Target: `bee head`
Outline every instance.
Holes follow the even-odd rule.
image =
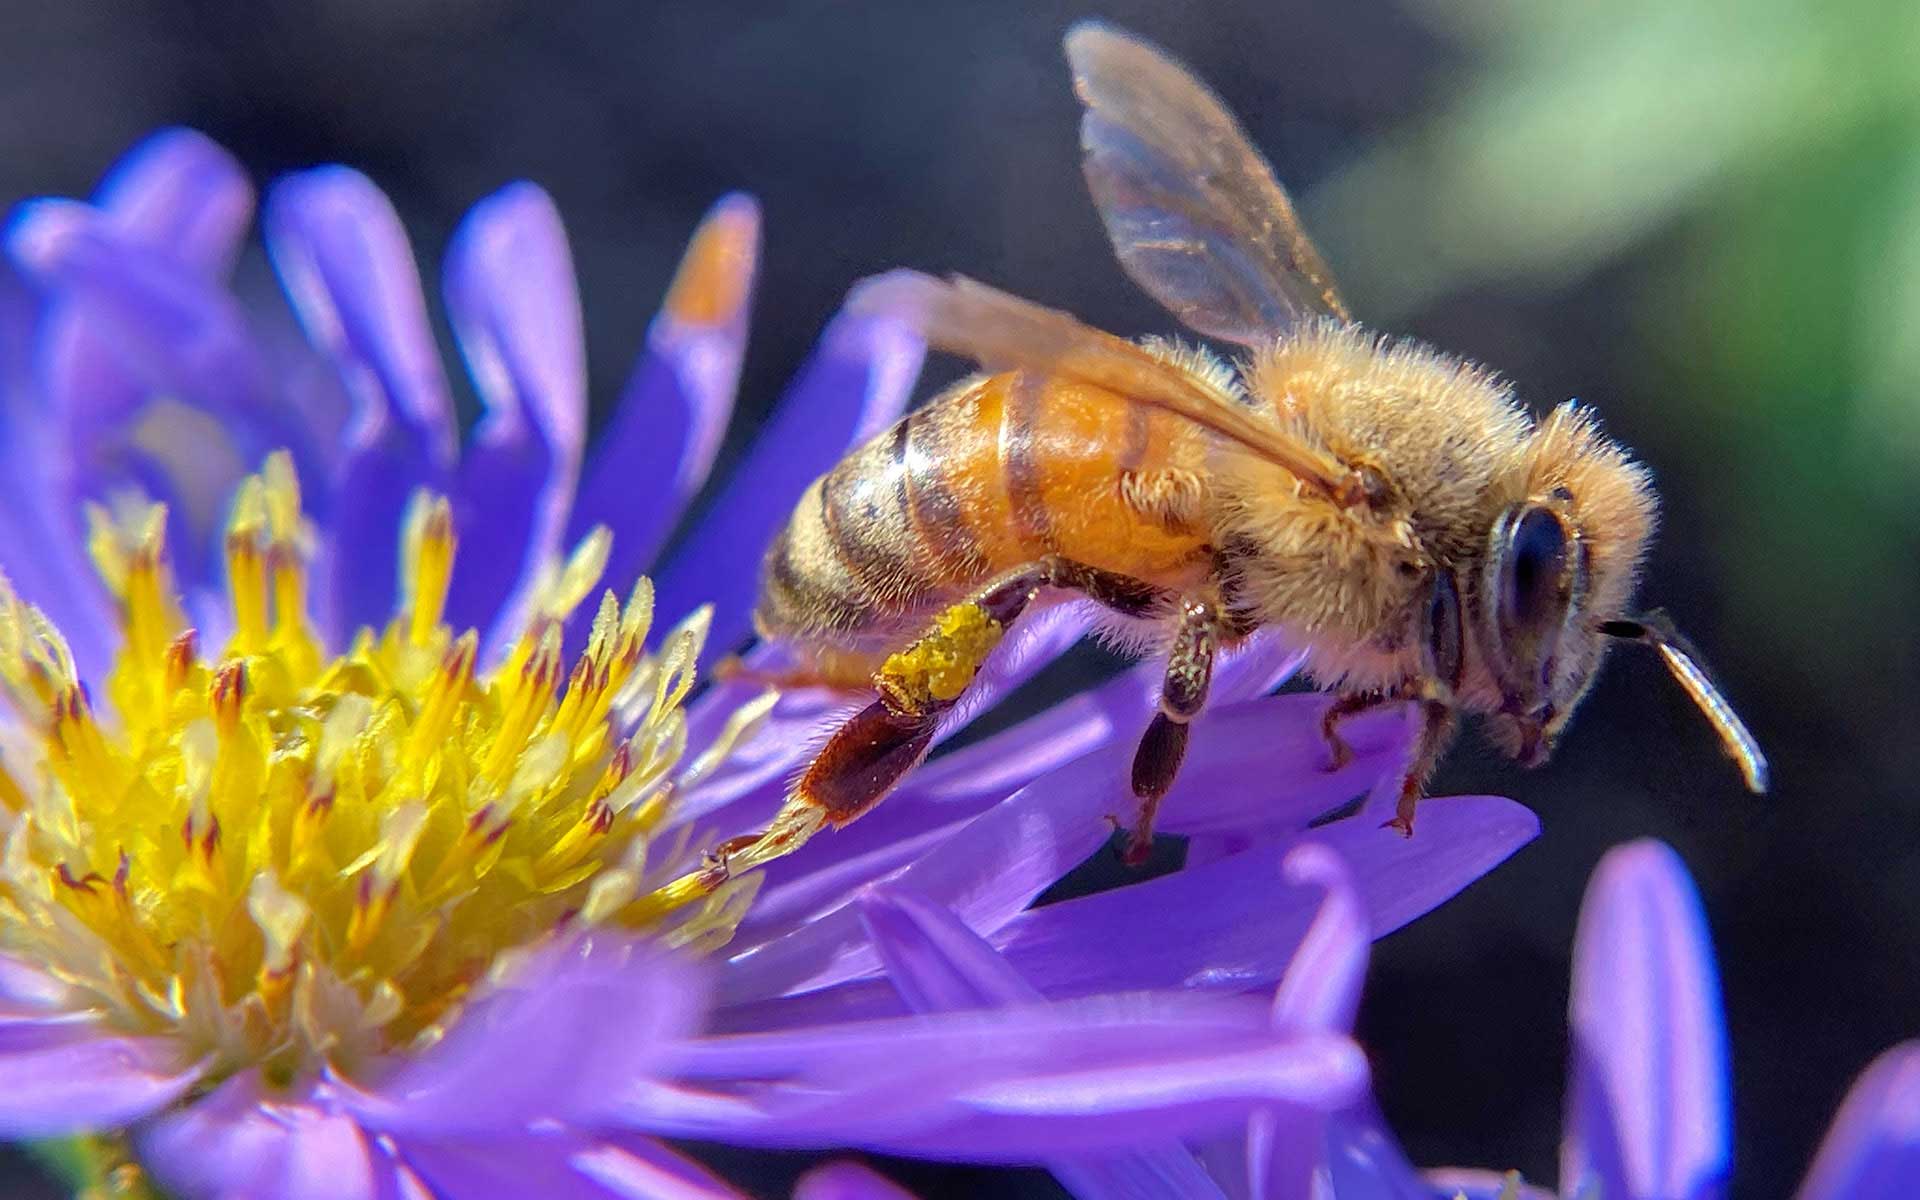
[[[1556,737],[1590,686],[1611,638],[1602,630],[1606,622],[1625,616],[1654,523],[1655,501],[1647,473],[1601,433],[1584,411],[1571,403],[1558,407],[1536,431],[1502,490],[1510,497],[1489,528],[1476,584],[1473,623],[1482,658],[1498,692],[1498,704],[1486,723],[1489,736],[1505,753],[1530,766],[1545,761]]]

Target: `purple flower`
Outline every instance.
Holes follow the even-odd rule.
[[[1725,1195],[1732,1164],[1726,1038],[1711,944],[1699,898],[1677,855],[1663,843],[1641,841],[1611,850],[1596,870],[1583,903],[1575,948],[1570,1013],[1573,1048],[1559,1188],[1565,1197],[1704,1198]],[[1883,1200],[1920,1193],[1920,1045],[1908,1043],[1887,1052],[1864,1073],[1842,1107],[1799,1194],[1803,1200]],[[1430,1177],[1445,1190],[1490,1197],[1500,1194],[1502,1179],[1487,1172],[1444,1171]]]
[[[759,239],[751,201],[723,199],[700,228],[608,428],[589,449],[581,325],[566,242],[551,201],[519,183],[478,204],[448,250],[446,304],[484,412],[462,444],[409,247],[392,208],[366,178],[339,166],[292,175],[267,194],[265,237],[303,338],[269,305],[240,303],[226,281],[252,219],[252,191],[226,154],[196,134],[170,130],[136,149],[88,202],[41,199],[19,209],[6,240],[19,280],[0,278],[0,683],[11,708],[0,727],[0,1136],[44,1137],[91,1129],[180,1194],[711,1195],[725,1188],[652,1139],[665,1134],[778,1146],[854,1146],[966,1159],[1092,1162],[1141,1136],[1208,1138],[1261,1112],[1291,1128],[1354,1100],[1365,1070],[1343,1028],[1276,1020],[1244,994],[1282,980],[1326,890],[1274,870],[1283,851],[1347,860],[1366,928],[1382,933],[1440,903],[1534,835],[1532,816],[1496,797],[1434,799],[1412,842],[1379,829],[1407,732],[1394,713],[1354,724],[1355,762],[1324,772],[1314,696],[1266,697],[1296,658],[1270,638],[1227,661],[1165,826],[1190,838],[1186,870],[1141,885],[1027,912],[1032,899],[1104,842],[1155,681],[1141,670],[930,765],[868,820],[715,890],[699,852],[765,822],[837,697],[694,684],[699,663],[745,639],[759,550],[809,479],[905,405],[922,351],[910,333],[875,318],[836,317],[741,469],[664,562],[654,559],[706,477],[731,408]],[[1070,607],[1033,622],[992,665],[988,699],[1079,636],[1086,614]],[[1358,817],[1310,830],[1315,817],[1371,789]]]
[[[1376,879],[1357,887],[1332,844],[1297,845],[1278,858],[1267,852],[1264,900],[1283,916],[1255,933],[1280,969],[1278,988],[1252,1010],[1271,1041],[1264,1050],[1242,1044],[1248,1030],[1222,1023],[1212,1053],[1144,1078],[1058,1062],[1059,1080],[1032,1080],[1019,1092],[982,1093],[995,1106],[950,1123],[931,1139],[895,1127],[855,1144],[897,1153],[941,1155],[953,1130],[994,1130],[1007,1161],[1043,1161],[1074,1194],[1088,1199],[1306,1194],[1319,1159],[1303,1152],[1324,1138],[1332,1122],[1362,1100],[1357,1091],[1341,1102],[1325,1077],[1339,1066],[1366,959],[1369,913],[1392,888]],[[1027,960],[1017,937],[1004,950],[974,932],[953,910],[899,883],[870,887],[856,903],[872,945],[885,967],[884,985],[901,1008],[928,1017],[966,1013],[992,1014],[998,1025],[1074,990],[1056,975],[1041,983],[1049,959]],[[1076,1106],[1099,1105],[1103,1111],[1164,1100],[1177,1094],[1185,1116],[1204,1108],[1215,1119],[1182,1123],[1155,1113],[1132,1124],[1133,1137],[1123,1154],[1074,1136],[1054,1123]],[[1108,925],[1105,941],[1059,943],[1055,958],[1087,960],[1076,971],[1084,977],[1099,977],[1098,958],[1121,959],[1135,950],[1125,939],[1139,931],[1152,954],[1182,920],[1162,904],[1160,917]],[[841,1164],[809,1178],[803,1196],[893,1197],[900,1193],[858,1168]],[[1081,906],[1067,924],[1112,915],[1108,893],[1041,909],[1030,917]],[[1090,996],[1087,1001],[1113,1012],[1145,1001],[1138,993]],[[1197,999],[1233,985],[1193,976],[1178,991]],[[1215,1171],[1229,1142],[1238,1150],[1223,1179]],[[1317,1086],[1301,1092],[1302,1072],[1310,1061]],[[1212,1100],[1220,1093],[1237,1097],[1232,1106]],[[1314,1062],[1306,1052],[1322,1046],[1325,1056]]]
[[[1636,1200],[1699,1200],[1724,1195],[1732,1168],[1726,1038],[1711,947],[1698,896],[1676,854],[1662,843],[1641,841],[1615,849],[1601,861],[1584,899],[1576,941],[1570,1012],[1572,1051],[1559,1194],[1567,1200],[1602,1197]],[[1420,1173],[1408,1164],[1371,1102],[1363,1101],[1312,1128],[1278,1131],[1264,1143],[1256,1121],[1245,1138],[1211,1154],[1215,1180],[1229,1196],[1335,1197],[1339,1200],[1522,1200],[1553,1195],[1508,1172],[1449,1169]],[[1799,1193],[1802,1200],[1888,1200],[1920,1193],[1920,1042],[1906,1043],[1885,1053],[1856,1082]],[[1337,970],[1316,977],[1311,990],[1324,998],[1299,1008],[1330,1028],[1342,1028],[1353,1012],[1362,942],[1348,936]],[[1189,1195],[1165,1190],[1130,1193],[1139,1197]]]
[[[1602,860],[1584,902],[1576,946],[1571,1017],[1574,1049],[1559,1195],[1566,1199],[1690,1200],[1724,1195],[1731,1167],[1725,1039],[1711,950],[1697,895],[1676,856],[1663,844],[1644,840],[1615,850]],[[1166,1126],[1146,1127],[1127,1153],[1046,1154],[1050,1168],[1079,1200],[1253,1200],[1552,1200],[1553,1194],[1509,1172],[1451,1169],[1421,1172],[1409,1165],[1370,1099],[1339,1107],[1252,1106],[1236,1130],[1197,1138]],[[1284,961],[1269,1020],[1279,1035],[1309,1042],[1348,1029],[1357,1009],[1375,900],[1366,879],[1352,879],[1343,857],[1321,846],[1292,849],[1280,866],[1286,887],[1273,898],[1291,915],[1275,946]],[[1011,958],[969,934],[953,915],[907,892],[875,888],[860,901],[892,986],[908,1007],[921,1012],[1010,1007],[1033,1001],[1039,992]],[[1800,1200],[1892,1200],[1920,1193],[1920,1041],[1888,1050],[1863,1073],[1841,1108],[1799,1193]],[[820,1169],[802,1183],[804,1200],[896,1200],[906,1194],[865,1168],[844,1162]]]

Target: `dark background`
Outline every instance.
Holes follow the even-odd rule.
[[[1500,367],[1539,408],[1577,394],[1657,470],[1666,516],[1643,596],[1670,609],[1701,646],[1774,760],[1774,795],[1748,798],[1701,722],[1653,661],[1617,656],[1550,767],[1526,774],[1468,744],[1447,763],[1435,790],[1511,793],[1542,814],[1542,838],[1453,904],[1378,944],[1362,1026],[1386,1112],[1418,1163],[1510,1166],[1550,1183],[1558,1146],[1569,946],[1585,877],[1609,845],[1646,835],[1673,843],[1700,881],[1719,952],[1734,1059],[1739,1195],[1783,1195],[1798,1177],[1849,1080],[1877,1052],[1920,1026],[1920,827],[1909,784],[1917,763],[1915,457],[1920,419],[1920,87],[1910,77],[1913,19],[1900,4],[1579,6],[1280,2],[757,6],[337,0],[313,5],[10,5],[0,20],[0,197],[83,192],[120,150],[159,123],[191,123],[225,143],[259,177],[326,160],[362,167],[393,196],[430,276],[464,207],[513,178],[532,178],[551,190],[568,221],[584,292],[596,397],[613,396],[689,231],[712,198],[738,187],[761,197],[768,233],[734,451],[853,279],[896,264],[962,270],[1131,334],[1171,326],[1115,267],[1078,178],[1074,107],[1057,43],[1072,18],[1101,14],[1163,43],[1217,85],[1297,194],[1358,314]],[[1016,1180],[888,1163],[924,1195],[1013,1194]],[[798,1159],[726,1157],[774,1189]],[[1022,1174],[1019,1194],[1058,1195],[1045,1176]],[[243,267],[243,286],[272,286],[258,255]]]

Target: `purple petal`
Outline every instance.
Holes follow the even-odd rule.
[[[1144,1134],[1166,1139],[1225,1127],[1258,1106],[1333,1107],[1350,1102],[1365,1086],[1365,1060],[1347,1038],[1276,1035],[1260,1010],[1233,999],[1148,994],[1062,1004],[913,1017],[791,1032],[701,1039],[684,1047],[673,1064],[682,1084],[643,1083],[629,1091],[615,1116],[658,1132],[772,1145],[848,1145],[936,1156],[1008,1162],[1136,1146]]]
[[[1040,1001],[1042,995],[984,941],[950,912],[911,892],[897,888],[876,887],[865,892],[856,903],[890,980],[913,1013],[1003,1007]]]
[[[851,1161],[838,1161],[811,1169],[797,1181],[792,1200],[915,1200],[912,1194],[869,1168]]]
[[[855,824],[812,840],[793,854],[762,869],[766,883],[733,942],[735,954],[792,931],[800,923],[840,905],[859,886],[895,872],[966,822],[1034,779],[1102,746],[1116,723],[1138,712],[1145,701],[1122,681],[1055,706],[1019,725],[928,763],[910,775],[898,793]],[[847,712],[845,699],[833,707],[818,703],[811,711],[795,708],[792,717],[768,723],[766,762],[751,767],[755,774],[735,776],[747,788],[713,805],[716,793],[699,790],[689,796],[686,817],[732,829],[764,824],[785,793],[787,782],[812,751],[835,712]]]
[[[740,827],[767,819],[783,797],[790,777],[858,699],[853,694],[817,689],[800,689],[786,693],[753,737],[738,747],[724,767],[680,799],[675,817]],[[1067,719],[1042,726],[1030,723],[992,740],[997,753],[983,756],[980,745],[937,760],[916,772],[884,812],[900,812],[905,796],[928,794],[914,785],[929,778],[959,777],[969,790],[998,798],[1045,770],[1096,746],[1100,737],[1084,725],[1076,708]],[[968,692],[968,700],[942,723],[935,745],[947,740],[1062,653],[1083,635],[1091,616],[1082,605],[1053,606],[1024,622],[991,658]],[[723,683],[702,694],[689,717],[689,745],[706,744],[718,733],[728,714],[753,696],[758,688],[746,683]],[[795,663],[786,647],[764,643],[750,651],[745,662],[753,670],[778,671]],[[951,805],[939,824],[964,814]],[[972,783],[984,770],[992,781]],[[966,766],[949,765],[965,755]]]
[[[1679,859],[1669,847],[1649,839],[1615,849],[1604,856],[1588,887],[1576,936],[1570,1014],[1573,1054],[1561,1183],[1566,1192],[1597,1182],[1607,1195],[1690,1197],[1720,1195],[1730,1167],[1725,1038],[1710,942],[1699,899]]]
[[[1103,745],[1120,730],[1144,729],[1159,685],[1160,667],[1151,663],[916,771],[886,805],[831,838],[818,839],[765,869],[764,891],[734,940],[737,951],[786,931],[798,920],[824,910],[859,885],[892,872],[924,851],[926,839],[983,810],[1035,778]],[[770,718],[727,767],[689,793],[676,811],[680,817],[742,829],[764,824],[782,799],[793,774],[852,702],[843,694],[806,690],[784,696]],[[1084,604],[1064,604],[1034,615],[989,663],[961,708],[943,723],[937,742],[951,737],[1077,641],[1094,615]],[[1264,633],[1223,662],[1216,705],[1263,694],[1295,671],[1301,657]],[[750,686],[725,683],[705,694],[689,721],[691,744],[711,739],[727,713],[751,696]],[[782,647],[762,645],[747,656],[750,665],[774,670],[791,661]]]
[[[747,315],[760,253],[760,212],[753,198],[735,192],[716,203],[694,233],[662,312],[650,326],[644,351],[587,466],[565,538],[570,545],[600,524],[615,534],[606,579],[619,591],[650,566],[688,503],[707,478],[731,414],[747,333]]]
[[[1123,757],[1109,748],[1047,775],[974,820],[906,867],[898,881],[956,910],[974,929],[994,930],[1104,842],[1112,830],[1101,818],[1122,786]],[[813,989],[875,972],[880,964],[854,912],[844,906],[728,961],[722,979],[722,996],[728,1004]]]
[[[1405,712],[1389,710],[1358,717],[1342,726],[1342,735],[1356,753],[1353,761],[1337,773],[1326,770],[1327,752],[1318,724],[1328,698],[1316,693],[1296,693],[1209,710],[1193,726],[1187,761],[1175,786],[1162,804],[1160,828],[1180,835],[1251,834],[1270,837],[1292,833],[1397,771],[1403,757],[1408,724]]]
[[[706,657],[708,661],[734,648],[748,636],[761,555],[809,483],[831,466],[853,442],[885,426],[900,414],[911,392],[923,355],[923,344],[905,326],[891,320],[842,314],[830,323],[812,357],[788,391],[735,472],[732,481],[694,525],[682,550],[666,562],[657,579],[658,610],[672,619],[710,601],[715,609]]]
[[[903,870],[900,882],[955,910],[975,930],[992,933],[1107,840],[1113,818],[1130,819],[1135,802],[1127,780],[1134,749],[1130,739],[1113,743],[1049,773],[975,819]],[[1365,739],[1379,722],[1353,722],[1356,761],[1340,772],[1326,773],[1315,764],[1323,751],[1313,727],[1324,699],[1311,696],[1280,696],[1209,713],[1196,725],[1186,765],[1162,808],[1167,829],[1257,827],[1296,831],[1369,784],[1397,752],[1398,717],[1388,729],[1396,735],[1381,747]],[[723,976],[722,995],[729,1004],[821,987],[877,970],[873,952],[852,914],[843,910],[824,915],[784,936],[732,957]]]
[[[8,236],[8,251],[50,299],[38,350],[39,380],[71,462],[52,502],[73,507],[136,483],[171,508],[169,547],[178,577],[189,592],[212,579],[211,559],[234,483],[275,448],[289,447],[304,469],[317,470],[313,440],[296,415],[281,405],[239,306],[215,281],[183,269],[161,249],[131,243],[94,209],[74,202],[42,200],[22,207]]]
[[[116,230],[129,240],[159,250],[212,282],[226,279],[242,246],[253,213],[253,191],[244,171],[218,144],[195,130],[174,127],[151,135],[121,158],[102,181],[93,200],[108,216]]]
[[[310,1092],[281,1096],[264,1090],[253,1072],[234,1077],[195,1103],[158,1117],[136,1133],[140,1159],[167,1191],[189,1196],[244,1197],[274,1200],[380,1200],[407,1193],[396,1166],[372,1144],[356,1122]]]
[[[1287,1120],[1338,1106],[1356,1096],[1366,1083],[1365,1059],[1345,1038],[1314,1036],[1263,1048],[1239,1047],[1138,1066],[1123,1061],[1077,1070],[1049,1071],[1038,1077],[1009,1079],[971,1090],[963,1097],[970,1119],[883,1142],[904,1152],[956,1157],[980,1154],[1017,1162],[1042,1153],[1049,1158],[1139,1147],[1143,1144],[1195,1136],[1244,1118],[1248,1109],[1269,1106],[1285,1111]]]
[[[392,611],[397,576],[394,551],[403,510],[416,485],[444,489],[455,451],[452,409],[411,252],[398,219],[387,199],[362,175],[343,167],[325,167],[284,178],[269,193],[265,221],[269,251],[310,340],[333,358],[355,410],[343,462],[331,488],[339,501],[320,571],[330,590],[321,603],[343,627],[380,623]]]
[[[1440,1200],[1410,1165],[1383,1123],[1370,1097],[1333,1115],[1315,1114],[1306,1121],[1283,1122],[1273,1113],[1262,1113],[1250,1122],[1245,1147],[1250,1194],[1263,1200],[1315,1200],[1328,1195],[1345,1200]]]
[[[1275,1020],[1284,1027],[1342,1031],[1351,1030],[1358,1008],[1371,939],[1364,905],[1355,892],[1344,861],[1335,850],[1323,845],[1309,844],[1290,851],[1280,867],[1287,883],[1320,889],[1321,899],[1280,979],[1275,998]]]
[[[586,368],[581,314],[573,267],[559,214],[547,194],[531,184],[515,184],[478,204],[456,234],[448,255],[445,289],[450,316],[486,412],[461,463],[455,496],[457,524],[468,545],[457,558],[447,617],[453,628],[492,628],[491,646],[518,634],[533,581],[545,564],[562,552],[561,539],[579,475],[586,414]]]
[[[1009,1007],[1037,1002],[1041,995],[1003,958],[948,911],[909,892],[876,887],[860,898],[861,914],[886,965],[887,975],[912,1012],[930,1012]],[[1083,1200],[1108,1200],[1113,1197],[1204,1197],[1215,1192],[1196,1160],[1176,1142],[1159,1141],[1134,1147],[1121,1154],[1052,1161],[1048,1168]]]
[[[73,992],[69,987],[42,970],[16,958],[0,954],[0,1014],[15,1017],[39,1015],[66,1010],[72,1004]]]
[[[373,426],[363,426],[349,439],[331,485],[338,502],[335,514],[324,528],[315,573],[319,582],[312,602],[323,615],[324,627],[338,635],[330,644],[340,645],[359,626],[381,627],[395,611],[398,598],[398,554],[403,517],[417,488],[436,485],[437,474],[417,443],[404,435],[384,417]]]
[[[502,1196],[534,1197],[549,1200],[735,1200],[742,1195],[695,1164],[650,1139],[630,1136],[600,1137],[562,1128],[482,1137],[431,1139],[404,1137],[396,1139],[395,1153],[443,1200],[489,1200]]]
[[[561,1118],[600,1106],[618,1086],[647,1076],[674,1041],[691,1033],[704,1016],[704,989],[691,965],[661,955],[643,945],[617,939],[586,939],[536,950],[512,975],[470,1004],[444,1038],[366,1091],[343,1090],[343,1096],[364,1123],[379,1129],[433,1133],[468,1133],[520,1124],[538,1117]]]
[[[0,1056],[40,1052],[99,1036],[99,1015],[83,1010],[28,1010],[20,1012],[0,1013]]]
[[[1297,673],[1305,658],[1305,653],[1290,645],[1278,629],[1264,628],[1238,647],[1226,653],[1216,669],[1209,701],[1210,708],[1218,708],[1267,695]]]
[[[969,726],[973,721],[1060,656],[1087,632],[1098,614],[1088,602],[1070,602],[1051,605],[1019,622],[1004,642],[990,656],[953,711],[944,717],[934,743],[937,747]]]
[[[412,252],[398,217],[384,194],[366,177],[348,168],[331,165],[294,174],[277,181],[269,195],[265,223],[269,248],[283,284],[312,342],[334,356],[359,404],[393,409],[426,442],[436,463],[450,463],[455,449],[452,409]]]
[[[1920,1193],[1920,1041],[1908,1041],[1881,1054],[1851,1087],[1798,1194],[1800,1200],[1902,1200]]]
[[[1049,1170],[1077,1200],[1226,1200],[1226,1194],[1193,1155],[1176,1143],[1156,1149],[1105,1157],[1083,1157],[1048,1164]]]
[[[768,885],[741,934],[766,926],[809,893],[844,892],[899,865],[901,842],[979,811],[1039,775],[1100,746],[1120,729],[1144,729],[1159,685],[1160,665],[1148,664],[955,754],[940,757],[916,771],[889,804],[855,826],[873,845],[856,846],[844,830],[833,843],[817,842],[767,869]],[[787,694],[753,740],[733,757],[736,761],[687,795],[677,810],[683,819],[714,819],[728,828],[765,822],[785,793],[787,780],[853,701],[845,694],[809,690]],[[1030,616],[987,664],[960,707],[943,721],[935,745],[952,737],[1077,642],[1096,615],[1086,604],[1066,603]],[[1217,676],[1214,708],[1266,694],[1296,671],[1302,657],[1266,630],[1226,657]],[[691,745],[710,740],[731,710],[750,698],[754,689],[746,684],[721,684],[697,701],[688,725]],[[749,666],[775,671],[793,661],[783,647],[761,645],[748,654]],[[920,798],[935,801],[941,808],[909,812]],[[800,891],[779,895],[789,878]],[[736,805],[743,811],[721,815],[723,809]]]
[[[1327,886],[1311,872],[1294,879],[1278,869],[1282,847],[1266,842],[1225,858],[1151,880],[1019,913],[993,927],[988,937],[1023,978],[1052,999],[1147,988],[1180,988],[1241,992],[1271,986],[1286,974],[1301,944],[1326,919],[1329,966],[1346,957],[1343,969],[1357,973],[1365,960],[1339,931],[1349,926],[1383,936],[1455,894],[1537,834],[1538,824],[1528,809],[1493,797],[1445,797],[1426,800],[1415,838],[1407,839],[1364,818],[1349,819],[1303,835],[1298,840],[1339,853],[1363,912],[1327,911]],[[890,985],[871,979],[728,1008],[716,1018],[725,1028],[787,1028],[802,1024],[888,1015],[902,1011]],[[1359,980],[1321,981],[1320,1016],[1335,1025],[1340,995]],[[857,946],[839,951],[857,965]],[[1299,1006],[1315,995],[1308,990],[1293,1002]],[[749,954],[739,967],[755,970]]]
[[[1421,802],[1415,835],[1411,839],[1379,826],[1377,815],[1365,812],[1314,831],[1306,839],[1339,851],[1353,875],[1355,888],[1367,906],[1367,924],[1379,938],[1439,906],[1539,835],[1539,819],[1529,809],[1503,797],[1483,796],[1429,797]]]
[[[0,439],[5,439],[4,460],[0,460],[0,566],[21,598],[41,609],[65,635],[82,679],[101,679],[110,667],[116,620],[109,598],[87,558],[76,512],[54,512],[53,495],[67,495],[66,489],[47,480],[48,466],[65,455],[48,447],[50,430],[38,412],[16,417],[9,411],[0,414]],[[6,370],[4,354],[9,347],[0,346],[0,370]]]
[[[201,1067],[182,1065],[177,1047],[169,1040],[154,1038],[103,1037],[56,1018],[13,1027],[0,1044],[0,1137],[11,1140],[56,1136],[126,1125],[178,1099],[200,1078]]]

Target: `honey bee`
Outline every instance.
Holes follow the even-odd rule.
[[[1128,341],[974,281],[899,271],[863,284],[856,306],[908,318],[934,345],[987,366],[858,448],[807,490],[765,557],[756,620],[760,635],[798,648],[811,681],[867,690],[874,699],[831,733],[768,832],[729,845],[738,866],[765,860],[872,807],[926,754],[941,717],[960,700],[986,657],[1024,613],[1062,596],[1091,598],[1166,660],[1158,709],[1140,741],[1131,776],[1140,807],[1127,852],[1136,861],[1150,842],[1156,806],[1175,778],[1218,651],[1272,625],[1305,650],[1309,677],[1335,695],[1321,726],[1335,766],[1349,755],[1338,729],[1348,717],[1387,703],[1413,703],[1421,716],[1390,823],[1409,835],[1425,781],[1465,713],[1481,717],[1494,744],[1528,766],[1545,761],[1614,641],[1649,644],[1709,720],[1755,793],[1766,789],[1767,765],[1753,738],[1671,624],[1628,608],[1657,511],[1650,475],[1571,401],[1537,422],[1494,374],[1415,341],[1383,337],[1356,324],[1271,169],[1215,94],[1154,46],[1100,24],[1080,23],[1064,39],[1081,103],[1085,177],[1122,267],[1191,331],[1241,348],[1234,363],[1166,341]]]

